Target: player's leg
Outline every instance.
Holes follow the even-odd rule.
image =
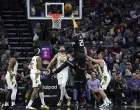
[[[66,89],[66,85],[68,78],[68,76],[64,76],[62,82],[63,95],[66,97],[67,101],[67,106],[70,106],[71,97],[68,96]],[[68,74],[67,72],[66,74]]]
[[[44,97],[44,93],[43,88],[40,84],[39,86],[39,96],[42,104],[41,107],[43,109],[49,109],[49,107],[45,104]]]
[[[9,101],[11,96],[12,90],[11,91],[12,82],[10,80],[10,75],[7,73],[5,77],[7,87],[8,91],[6,94],[6,96],[4,108],[7,109],[8,109],[9,105]]]
[[[58,84],[60,88],[61,92],[60,99],[57,105],[57,106],[61,106],[63,101],[63,97],[65,96],[67,100],[67,104],[69,107],[71,98],[69,97],[65,88],[68,77],[60,77],[62,78],[58,78]]]
[[[58,77],[57,75],[58,84],[60,89],[60,99],[58,103],[57,102],[57,106],[61,106],[63,101],[63,95],[62,82],[62,77]]]
[[[36,109],[32,107],[32,104],[35,98],[38,93],[38,80],[36,80],[36,75],[34,74],[30,74],[30,77],[32,81],[33,92],[32,92],[30,100],[27,106],[26,105],[26,109],[35,110],[36,110]]]
[[[81,77],[80,81],[81,79],[82,81],[81,86],[82,92],[82,96],[81,94],[82,103],[81,101],[82,105],[85,105],[86,103],[87,89],[86,91],[87,83],[85,74],[85,70],[80,70],[81,75],[80,73]]]
[[[111,79],[109,75],[105,76],[103,76],[103,78],[101,82],[101,86],[99,90],[99,92],[104,102],[100,107],[108,106],[110,103],[111,105],[111,103],[108,98],[104,91],[105,90],[106,90],[109,84]]]

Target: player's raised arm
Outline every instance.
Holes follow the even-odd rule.
[[[74,34],[78,33],[77,32],[77,30],[80,34],[80,31],[76,22],[74,18],[74,15],[72,13],[71,18],[73,22],[74,30]]]
[[[86,54],[87,59],[93,62],[99,64],[103,62],[100,60],[94,59],[90,57],[87,55]]]
[[[56,54],[48,65],[47,68],[47,69],[51,69],[50,68],[57,58],[58,54]]]

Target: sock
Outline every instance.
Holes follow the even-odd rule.
[[[5,106],[9,106],[9,103],[7,102],[5,102]]]
[[[67,100],[69,97],[65,88],[64,89],[64,95],[66,98]]]
[[[64,89],[61,85],[60,89],[61,91],[60,100],[63,101],[64,93]]]
[[[104,99],[104,103],[109,103],[110,102],[108,98],[107,97]]]
[[[45,105],[44,97],[44,93],[42,92],[39,93],[39,94],[41,101],[42,105]]]
[[[11,105],[12,106],[16,105],[15,104],[15,101],[13,99]]]
[[[17,89],[16,88],[12,90],[11,99],[12,103],[11,106],[14,106],[15,104],[16,97],[17,91]]]
[[[33,102],[31,99],[28,104],[28,106],[31,106]]]

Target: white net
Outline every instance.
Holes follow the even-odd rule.
[[[57,29],[61,29],[61,23],[63,16],[62,14],[51,14],[48,16],[51,16],[52,20],[52,28]]]

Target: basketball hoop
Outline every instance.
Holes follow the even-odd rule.
[[[61,23],[62,19],[60,18],[63,18],[63,14],[53,14],[49,13],[48,15],[51,17],[52,21],[52,28],[61,29]]]

